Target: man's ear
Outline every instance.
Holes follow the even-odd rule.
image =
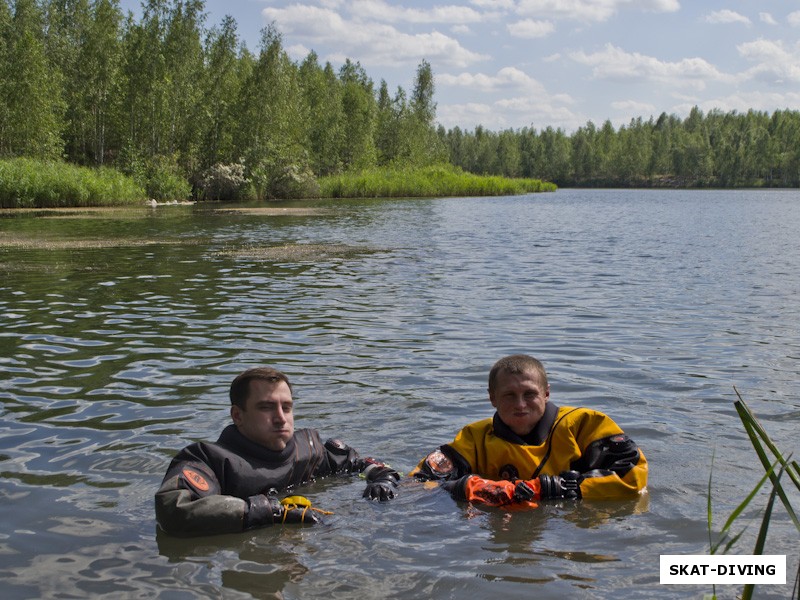
[[[234,423],[238,426],[241,422],[242,419],[240,407],[235,404],[231,406],[230,413],[232,419]]]
[[[492,405],[492,406],[496,408],[496,402],[493,395],[491,391],[487,389],[488,395],[489,395],[489,399]]]

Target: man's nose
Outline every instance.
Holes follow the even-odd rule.
[[[513,402],[515,406],[524,406],[526,403],[525,395],[523,394],[516,394],[513,399]]]

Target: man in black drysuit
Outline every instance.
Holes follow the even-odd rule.
[[[155,497],[156,519],[163,530],[174,535],[206,535],[238,532],[279,523],[317,523],[319,510],[311,507],[306,499],[296,496],[280,501],[278,493],[321,477],[341,473],[362,473],[368,482],[363,496],[371,500],[387,501],[395,497],[400,476],[397,472],[379,461],[369,458],[360,458],[356,451],[338,440],[330,439],[323,443],[317,431],[312,429],[294,429],[292,387],[286,375],[272,368],[260,367],[245,371],[233,380],[230,390],[232,424],[225,428],[216,442],[197,442],[186,447],[174,457]]]

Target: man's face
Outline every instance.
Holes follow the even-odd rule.
[[[282,451],[294,433],[293,412],[293,401],[289,387],[284,381],[272,382],[258,379],[250,380],[245,410],[235,405],[231,407],[231,416],[240,433],[250,440],[274,451]]]
[[[514,433],[520,436],[524,436],[531,432],[542,417],[550,394],[549,386],[541,387],[539,374],[535,371],[529,371],[519,374],[502,371],[498,373],[494,393],[490,392],[490,401],[497,411],[500,418]]]

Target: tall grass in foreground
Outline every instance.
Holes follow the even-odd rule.
[[[536,179],[507,178],[498,176],[481,176],[465,172],[459,168],[448,165],[435,165],[427,167],[402,169],[398,168],[373,169],[357,172],[319,178],[321,196],[330,198],[429,197],[462,196],[485,196],[514,195],[557,190],[556,185]]]
[[[146,198],[145,191],[130,178],[113,169],[80,167],[61,162],[23,158],[0,160],[0,208],[41,208],[64,207],[111,206],[131,204],[142,201]]]
[[[800,468],[795,460],[789,460],[791,456],[785,457],[775,445],[739,394],[738,390],[734,389],[739,399],[734,405],[757,455],[766,473],[748,495],[733,512],[724,525],[715,544],[712,540],[711,476],[709,478],[707,511],[710,551],[714,555],[724,543],[723,553],[728,552],[736,543],[744,532],[744,528],[736,535],[731,536],[731,529],[768,478],[772,486],[752,555],[763,555],[767,534],[775,503],[776,497],[780,499],[795,526],[800,534],[800,520],[789,500],[781,481],[782,475],[787,474],[793,484],[800,491]],[[755,589],[755,584],[745,584],[741,600],[751,600]],[[800,582],[800,566],[798,566],[792,597],[796,596]],[[712,598],[716,598],[715,587]]]

